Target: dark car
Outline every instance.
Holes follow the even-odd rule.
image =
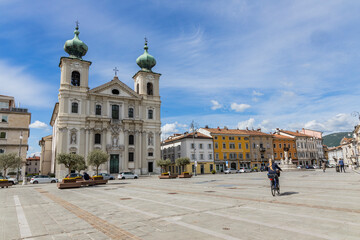
[[[306,165],[306,169],[316,169],[311,165]]]

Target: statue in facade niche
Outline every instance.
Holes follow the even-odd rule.
[[[71,133],[70,145],[71,144],[76,144],[76,133]]]
[[[118,137],[117,136],[113,136],[113,137],[112,141],[113,139],[112,144],[113,147],[117,147],[118,145]]]

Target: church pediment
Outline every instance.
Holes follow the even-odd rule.
[[[124,83],[119,80],[115,75],[114,79],[109,82],[92,89],[88,92],[92,93],[104,95],[115,96],[125,97],[132,98],[140,98],[140,96],[134,91]]]

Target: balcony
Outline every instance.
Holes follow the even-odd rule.
[[[0,108],[0,111],[11,112],[27,113],[28,111],[28,109],[24,108],[16,108],[12,107],[10,108]]]
[[[265,152],[266,150],[266,148],[262,147],[260,147],[259,150],[261,152]]]

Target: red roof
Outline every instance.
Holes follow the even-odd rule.
[[[308,135],[302,133],[296,132],[285,130],[279,130],[279,131],[293,136],[306,137],[312,137]]]
[[[238,135],[251,135],[256,136],[254,135],[267,136],[271,136],[270,134],[264,133],[260,131],[254,130],[248,130],[232,129],[222,128],[224,129],[218,128],[203,128],[211,133],[216,134],[221,134]]]
[[[163,143],[167,143],[170,142],[175,141],[186,138],[193,138],[193,133],[187,133],[185,134],[175,134],[172,136],[171,136],[167,139],[163,141]],[[206,135],[199,132],[197,132],[195,136],[195,139],[211,139],[213,138]]]

